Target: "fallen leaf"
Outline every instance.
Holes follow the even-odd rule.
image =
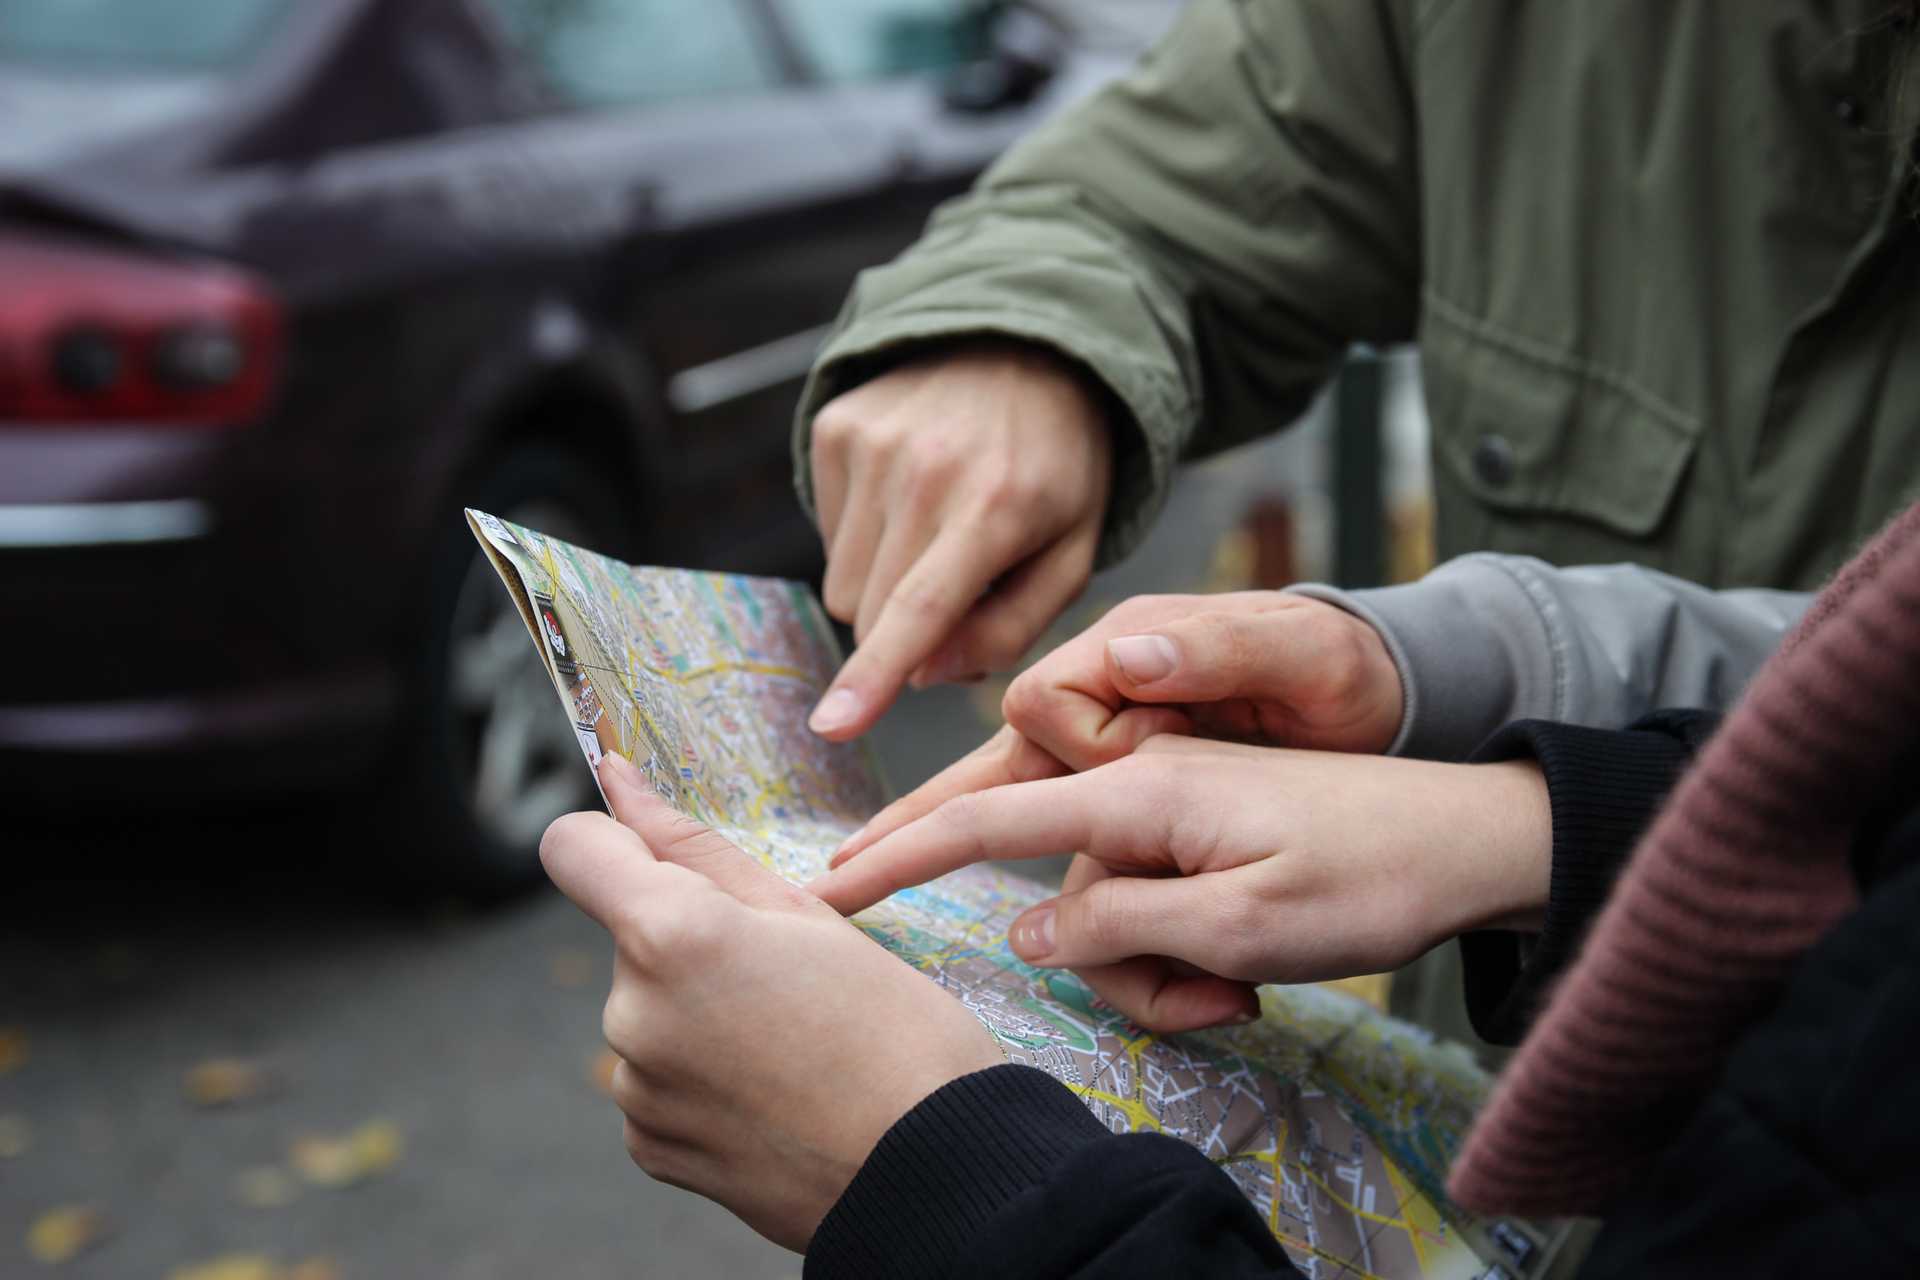
[[[0,1159],[13,1159],[24,1155],[32,1146],[32,1129],[25,1117],[15,1114],[0,1114]]]
[[[290,1151],[291,1161],[303,1178],[315,1185],[334,1188],[348,1186],[391,1168],[402,1155],[403,1141],[397,1128],[388,1121],[373,1121],[345,1135],[339,1136],[309,1135],[295,1140]]]
[[[107,1223],[103,1214],[92,1206],[70,1205],[56,1208],[41,1214],[30,1226],[26,1238],[27,1251],[39,1262],[51,1265],[67,1262],[100,1241],[107,1232]]]
[[[567,989],[584,987],[593,979],[595,967],[593,958],[588,952],[579,949],[567,948],[554,951],[550,957],[549,978],[554,986]]]
[[[168,1274],[168,1280],[279,1280],[283,1273],[275,1261],[268,1256],[255,1254],[229,1254],[205,1262],[173,1268]]]
[[[619,1060],[618,1056],[610,1050],[603,1050],[594,1059],[590,1067],[590,1076],[597,1087],[606,1094],[612,1096],[612,1077]]]
[[[300,1191],[299,1183],[283,1168],[272,1164],[245,1169],[236,1177],[233,1189],[235,1199],[250,1207],[266,1209],[283,1207],[298,1198]]]
[[[168,1274],[168,1280],[338,1280],[339,1273],[332,1260],[322,1257],[312,1258],[294,1265],[283,1266],[267,1255],[236,1253],[222,1256],[205,1262],[173,1268]]]
[[[29,1052],[29,1040],[24,1030],[14,1027],[0,1027],[0,1076],[22,1067],[27,1060]]]
[[[235,1105],[263,1097],[273,1090],[273,1081],[269,1072],[256,1062],[237,1058],[215,1058],[203,1062],[186,1071],[183,1084],[186,1097],[197,1106],[209,1108]]]

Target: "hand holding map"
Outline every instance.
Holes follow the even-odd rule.
[[[965,1009],[812,897],[652,795],[636,767],[610,753],[597,771],[618,822],[596,814],[573,814],[554,825],[542,847],[542,858],[558,887],[613,935],[618,959],[603,1022],[617,1059],[610,1087],[626,1118],[627,1150],[648,1174],[711,1197],[774,1242],[800,1250],[886,1130],[920,1100],[952,1079],[1003,1061],[994,1040]]]

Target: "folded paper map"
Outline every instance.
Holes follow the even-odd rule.
[[[1053,1074],[1115,1131],[1159,1131],[1193,1143],[1235,1180],[1307,1277],[1458,1280],[1544,1275],[1558,1237],[1530,1223],[1473,1221],[1443,1200],[1444,1174],[1488,1085],[1469,1054],[1320,986],[1263,988],[1261,1020],[1229,1030],[1162,1038],[1103,1005],[1073,974],[1028,967],[1007,947],[1007,924],[1051,891],[986,863],[896,895],[855,918],[857,926],[958,998],[998,1039],[1007,1058]],[[824,872],[829,853],[883,804],[880,778],[863,746],[824,742],[804,722],[840,662],[835,637],[810,590],[797,582],[630,566],[475,510],[468,519],[524,617],[590,763],[615,750],[642,767],[661,796],[797,884]]]

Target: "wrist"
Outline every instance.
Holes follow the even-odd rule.
[[[1544,923],[1552,871],[1553,825],[1548,788],[1541,768],[1535,760],[1523,758],[1493,763],[1447,766],[1461,777],[1460,795],[1471,797],[1473,821],[1462,824],[1459,856],[1468,873],[1455,933],[1483,930],[1539,931]]]

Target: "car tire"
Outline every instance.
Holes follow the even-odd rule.
[[[391,825],[408,847],[393,850],[403,881],[430,898],[485,902],[512,896],[541,881],[538,838],[559,813],[600,804],[591,774],[534,644],[501,582],[457,509],[452,509],[437,533],[427,594],[430,607],[410,665],[413,675],[388,810],[401,820]],[[571,542],[617,555],[630,554],[632,502],[589,457],[549,445],[524,445],[477,472],[477,482],[463,488],[461,502]]]

